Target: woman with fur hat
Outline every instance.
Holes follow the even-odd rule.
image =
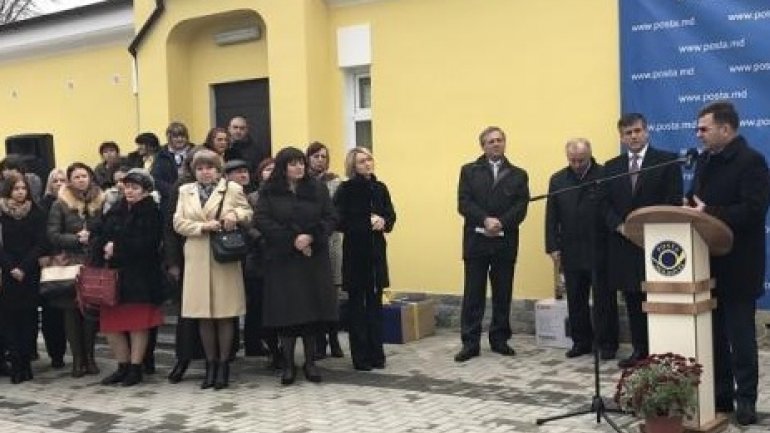
[[[92,239],[91,232],[101,219],[104,197],[103,193],[96,183],[92,169],[84,163],[75,162],[66,169],[67,183],[61,188],[48,216],[47,233],[55,263],[64,265],[83,264],[88,260],[88,249]],[[73,358],[72,377],[81,377],[86,374],[98,374],[99,370],[94,358],[94,350],[97,322],[94,317],[85,317],[75,303],[74,286],[72,291],[52,301],[55,305],[64,310],[65,333]]]
[[[162,218],[157,204],[151,193],[154,188],[154,180],[145,169],[133,168],[122,179],[122,198],[103,216],[103,222],[97,232],[92,253],[92,263],[96,265],[106,264],[119,270],[119,304],[113,307],[102,307],[100,313],[100,330],[105,335],[118,363],[118,369],[100,382],[104,385],[121,384],[125,386],[132,386],[142,381],[142,368],[149,337],[149,330],[163,323],[163,314],[159,306],[163,300],[163,278],[161,266],[160,249],[162,234]]]
[[[183,249],[185,262],[195,266],[184,266],[181,316],[199,319],[199,331],[206,358],[206,377],[200,388],[220,389],[229,386],[229,362],[235,328],[233,318],[245,313],[244,284],[240,262],[220,263],[215,260],[211,251],[210,234],[220,230],[234,230],[237,224],[245,224],[251,220],[252,211],[241,186],[222,177],[223,161],[215,152],[205,149],[197,152],[190,163],[196,180],[181,187],[173,220],[175,231],[186,238]]]

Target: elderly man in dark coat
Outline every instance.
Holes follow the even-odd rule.
[[[718,301],[713,322],[714,340],[716,408],[721,411],[730,412],[734,409],[733,398],[737,401],[736,417],[739,424],[746,425],[757,423],[756,405],[758,380],[758,358],[755,323],[756,299],[762,295],[765,272],[765,217],[770,199],[770,183],[767,163],[762,155],[750,147],[744,137],[738,134],[739,116],[730,102],[717,102],[704,107],[699,114],[697,134],[706,149],[699,157],[691,191],[688,195],[687,205],[716,217],[726,223],[734,233],[733,249],[727,255],[711,258],[711,271],[717,282],[716,293]]]
[[[554,261],[555,266],[560,266],[564,274],[573,347],[565,354],[571,358],[592,352],[595,326],[602,358],[607,359],[614,358],[617,347],[617,304],[608,301],[604,252],[606,248],[606,231],[600,217],[600,194],[595,181],[602,176],[603,168],[592,158],[590,142],[582,137],[568,140],[565,149],[569,165],[552,175],[549,185],[549,196],[546,207],[545,228],[545,242],[546,252]],[[596,293],[594,323],[592,327],[589,299],[592,287]]]
[[[642,310],[642,304],[646,298],[639,285],[645,278],[643,249],[635,245],[625,236],[624,221],[631,212],[639,208],[655,205],[680,205],[683,194],[683,186],[681,170],[675,163],[642,173],[636,173],[638,170],[676,160],[676,154],[655,149],[649,146],[646,118],[637,112],[623,115],[617,124],[624,150],[622,154],[605,163],[605,176],[622,176],[605,183],[606,203],[605,222],[609,232],[607,253],[608,279],[611,287],[622,291],[628,312],[633,351],[629,357],[620,361],[618,366],[625,368],[648,356],[648,337],[647,316]]]

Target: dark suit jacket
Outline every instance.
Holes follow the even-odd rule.
[[[604,250],[606,239],[606,230],[599,216],[599,201],[600,195],[597,190],[598,186],[590,183],[603,175],[603,168],[592,159],[591,166],[583,178],[579,178],[570,167],[566,167],[556,173],[551,177],[548,190],[549,194],[562,189],[583,185],[584,187],[549,196],[546,207],[545,230],[546,253],[561,251],[561,267],[567,271],[594,270],[597,257],[604,257],[598,252]]]
[[[609,286],[620,290],[635,291],[640,290],[640,282],[645,280],[643,249],[635,245],[616,231],[617,227],[624,222],[629,213],[639,208],[656,205],[682,205],[683,185],[681,169],[677,163],[639,174],[635,190],[632,191],[630,176],[621,177],[604,183],[604,206],[605,224],[609,232],[607,251]],[[676,159],[676,154],[655,149],[648,146],[641,168],[649,167]],[[625,150],[621,155],[610,160],[605,165],[605,176],[612,176],[629,172],[629,156]]]
[[[495,183],[492,168],[486,157],[482,155],[475,161],[464,165],[461,170],[458,191],[458,211],[464,217],[463,258],[467,259],[500,254],[514,262],[517,257],[518,247],[519,226],[526,216],[529,199],[528,178],[526,171],[511,164],[507,159],[503,158],[498,174],[498,178]],[[504,237],[490,238],[475,232],[475,228],[484,226],[483,222],[486,217],[494,217],[500,220],[503,226]]]
[[[727,224],[734,233],[733,249],[726,256],[711,258],[711,271],[717,282],[717,295],[743,299],[755,299],[763,294],[764,288],[766,246],[765,239],[765,217],[770,199],[770,181],[768,177],[768,166],[763,156],[748,146],[746,141],[742,136],[738,136],[720,153],[711,155],[705,151],[698,159],[692,189],[687,196],[696,195],[706,203],[706,212],[718,218]]]

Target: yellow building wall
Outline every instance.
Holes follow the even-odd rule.
[[[167,9],[138,50],[138,103],[131,93],[131,59],[124,46],[96,47],[90,51],[0,65],[0,97],[9,103],[0,104],[0,135],[50,131],[56,136],[58,161],[82,160],[96,162],[95,144],[105,139],[117,139],[126,149],[137,130],[150,130],[162,134],[170,120],[183,120],[191,127],[192,140],[199,141],[211,125],[210,84],[269,76],[273,149],[320,140],[331,145],[333,166],[339,173],[346,148],[343,119],[344,84],[342,71],[337,67],[336,36],[338,27],[367,23],[371,25],[374,144],[378,175],[388,184],[400,219],[388,240],[392,287],[396,291],[423,291],[458,294],[462,292],[461,219],[456,210],[457,178],[460,166],[480,155],[476,134],[487,125],[499,125],[508,132],[509,159],[529,172],[532,195],[545,192],[549,175],[564,166],[563,144],[569,137],[584,136],[593,141],[597,159],[603,161],[618,151],[614,125],[619,109],[618,3],[608,0],[387,0],[330,8],[324,0],[166,0]],[[522,229],[515,295],[519,298],[542,298],[552,292],[551,265],[543,250],[543,202],[534,202]],[[210,36],[236,19],[263,19],[265,33],[260,41],[223,48],[214,45]],[[150,14],[154,0],[136,0],[137,30]],[[72,90],[64,83],[72,79]],[[8,96],[16,88],[17,98]]]
[[[562,146],[569,137],[584,136],[592,140],[598,160],[603,161],[618,151],[614,123],[619,112],[618,2],[606,0],[393,0],[332,9],[330,33],[338,27],[370,23],[372,44],[372,113],[377,174],[389,185],[398,215],[397,227],[389,237],[389,258],[392,288],[398,291],[422,291],[462,294],[461,230],[462,220],[457,211],[457,183],[460,166],[481,154],[476,134],[487,125],[498,125],[508,133],[508,158],[528,171],[532,195],[546,192],[549,175],[566,165]],[[514,293],[517,298],[543,298],[552,293],[552,266],[544,251],[544,201],[530,203],[528,216],[522,227]],[[333,142],[343,148],[343,130],[339,124]]]
[[[115,140],[125,151],[132,150],[136,127],[135,121],[136,104],[132,93],[131,60],[126,51],[126,45],[114,44],[67,52],[53,56],[3,62],[0,58],[0,138],[18,134],[33,133],[49,133],[53,135],[57,165],[64,166],[73,161],[79,160],[92,164],[99,161],[98,146],[104,140]]]

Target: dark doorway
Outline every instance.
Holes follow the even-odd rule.
[[[213,85],[215,105],[216,126],[227,127],[229,119],[237,115],[245,116],[248,120],[251,136],[262,149],[269,149],[272,156],[271,145],[269,95],[269,79],[260,79],[223,83]]]

